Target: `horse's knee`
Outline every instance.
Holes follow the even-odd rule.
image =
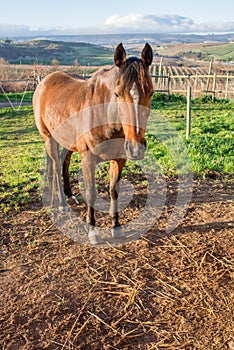
[[[116,186],[112,187],[110,187],[110,196],[112,200],[116,200],[118,197],[118,192],[116,188]]]

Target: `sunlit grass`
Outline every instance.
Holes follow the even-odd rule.
[[[181,137],[186,147],[193,166],[193,172],[200,174],[204,174],[211,170],[219,172],[234,172],[234,102],[221,101],[221,102],[201,104],[199,100],[192,103],[192,125],[190,137],[187,141],[185,138],[186,120],[186,103],[176,103],[156,101],[153,105],[158,114],[163,116],[172,127],[176,129],[179,137]],[[166,149],[162,147],[162,143],[159,147],[156,142],[151,139],[155,137],[155,132],[152,136],[150,132],[150,124],[148,128],[149,132],[148,137],[149,140],[148,145],[153,151],[156,154],[161,151],[158,155],[160,158],[165,171],[171,168],[167,157],[171,158]],[[155,130],[157,128],[154,124]]]
[[[0,183],[0,189],[1,193],[0,198],[1,206],[5,211],[9,207],[14,206],[16,209],[26,203],[31,201],[33,191],[39,187],[39,172],[41,159],[43,154],[44,144],[36,128],[31,107],[25,107],[17,112],[10,108],[0,111],[0,160],[1,164]]]

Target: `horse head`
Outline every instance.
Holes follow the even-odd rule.
[[[118,69],[118,73],[115,90],[116,99],[119,115],[122,125],[125,137],[125,151],[128,159],[134,160],[143,158],[146,146],[145,134],[147,122],[150,111],[151,97],[153,93],[153,86],[149,72],[149,67],[152,62],[153,56],[152,47],[146,42],[141,54],[141,58],[133,57],[127,58],[125,50],[121,42],[116,48],[114,56],[114,62]]]

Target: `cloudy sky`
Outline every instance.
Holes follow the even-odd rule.
[[[38,1],[28,0],[12,0],[10,1],[2,1],[0,7],[0,36],[13,36],[51,34],[79,34],[112,33],[203,33],[234,32],[234,0],[229,0],[216,1],[204,0],[189,1],[181,0],[145,0],[97,0],[93,1],[89,0],[42,0]]]

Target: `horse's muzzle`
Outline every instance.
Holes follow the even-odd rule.
[[[124,145],[127,158],[127,159],[132,160],[139,160],[144,158],[144,154],[146,149],[146,141],[144,140],[140,143],[134,141],[126,140]]]

